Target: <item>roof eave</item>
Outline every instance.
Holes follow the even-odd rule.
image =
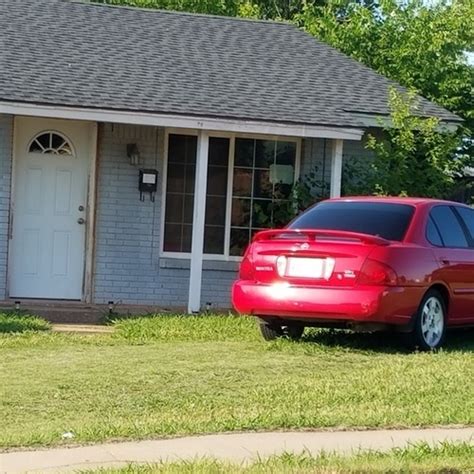
[[[151,112],[72,107],[68,106],[19,102],[0,101],[0,113],[15,115],[55,118],[101,122],[168,127],[188,129],[238,133],[250,133],[266,135],[311,138],[324,138],[360,141],[364,133],[364,129],[359,127],[334,127],[322,125],[289,123],[228,118],[222,118],[186,115],[167,114]]]
[[[351,112],[351,114],[355,116],[362,126],[366,128],[392,128],[392,121],[390,116],[381,114],[373,114],[365,113]],[[456,132],[463,122],[461,118],[457,119],[449,120],[440,117],[436,117],[440,120],[438,128],[441,132]],[[429,117],[420,116],[420,118],[427,118]]]

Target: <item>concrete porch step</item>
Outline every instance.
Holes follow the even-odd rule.
[[[67,333],[88,334],[109,334],[114,332],[114,328],[112,326],[108,326],[95,324],[53,324],[52,328],[53,332]]]
[[[71,301],[38,300],[17,299],[13,300],[0,301],[0,310],[11,311],[17,309],[23,312],[29,313],[40,316],[53,323],[80,324],[98,324],[108,313],[108,307],[104,305],[94,305]],[[14,302],[20,301],[19,306]]]
[[[0,301],[0,311],[12,311],[16,309],[42,317],[52,323],[63,324],[97,324],[102,322],[109,314],[109,305],[90,304],[77,301],[53,300],[45,300],[13,298],[6,300]],[[112,307],[115,315],[135,315],[176,313],[183,312],[178,310],[172,311],[158,306],[140,305],[129,305],[117,304]],[[20,301],[19,308],[17,308],[16,301]]]

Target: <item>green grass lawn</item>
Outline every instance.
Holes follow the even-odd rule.
[[[325,454],[315,457],[303,454],[299,455],[286,454],[259,461],[249,465],[240,465],[220,462],[208,459],[192,461],[149,465],[131,465],[122,469],[103,469],[89,472],[105,474],[223,474],[231,473],[240,474],[263,474],[292,473],[296,474],[345,473],[377,472],[382,473],[413,473],[442,472],[447,473],[472,472],[474,468],[474,446],[466,444],[446,444],[435,447],[431,447],[425,444],[421,444],[404,449],[396,449],[387,453],[377,452],[363,452],[349,456],[340,456],[332,454]]]
[[[23,333],[6,332],[0,336],[0,447],[9,447],[93,442],[114,439],[159,437],[225,431],[252,430],[422,426],[441,424],[474,424],[474,334],[468,331],[452,335],[450,343],[444,351],[437,353],[407,353],[394,339],[381,335],[358,335],[340,332],[309,331],[302,342],[296,343],[285,340],[268,343],[261,340],[255,320],[235,317],[163,317],[119,321],[113,334],[87,335],[62,334],[24,329]],[[64,432],[74,432],[74,439],[62,440]]]
[[[4,334],[19,333],[35,331],[47,331],[51,329],[50,324],[41,318],[32,315],[21,313],[8,312],[4,313],[0,313],[0,334]]]

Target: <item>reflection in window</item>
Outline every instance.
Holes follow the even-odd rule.
[[[296,142],[286,142],[237,138],[235,144],[234,173],[233,177],[230,242],[230,255],[240,256],[255,233],[266,228],[287,224],[279,220],[278,209],[288,204],[291,191],[295,176]]]
[[[30,145],[29,150],[30,153],[52,154],[61,155],[67,155],[72,156],[73,154],[72,147],[68,140],[59,134],[54,132],[43,132],[33,139]]]
[[[208,255],[240,256],[243,252],[254,234],[260,230],[274,226],[284,225],[283,217],[288,215],[287,209],[290,204],[289,198],[295,177],[296,143],[242,138],[236,138],[234,144],[234,156],[230,157],[231,143],[230,138],[209,137],[204,244],[204,253]],[[171,252],[189,253],[191,249],[197,143],[197,136],[169,134],[164,238],[164,251]],[[228,167],[233,160],[233,170]]]

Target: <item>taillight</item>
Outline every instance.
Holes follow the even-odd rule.
[[[395,271],[388,265],[376,260],[367,259],[363,265],[358,277],[357,283],[361,285],[370,285],[393,286],[398,285],[398,277]]]
[[[254,269],[253,265],[251,261],[247,255],[246,254],[241,262],[239,272],[239,278],[243,280],[253,280],[254,278]]]

